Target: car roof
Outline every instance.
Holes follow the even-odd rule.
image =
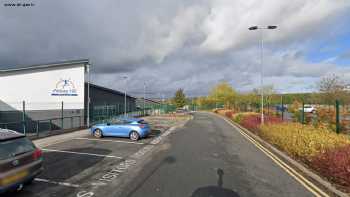
[[[126,118],[122,120],[124,120],[134,122],[143,121],[143,119],[139,118]]]
[[[26,136],[22,134],[12,130],[2,129],[0,129],[0,141],[1,141],[17,138],[22,137]]]

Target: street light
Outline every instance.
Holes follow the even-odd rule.
[[[127,81],[128,77],[126,76],[121,77],[125,80],[125,84],[124,99],[124,116],[126,119],[126,108],[127,110],[126,105],[126,99],[127,101],[126,97],[127,85]]]
[[[264,73],[263,66],[263,49],[264,51],[263,44],[263,30],[266,29],[276,29],[277,27],[278,26],[271,25],[270,26],[262,27],[256,26],[252,26],[247,29],[252,30],[260,30],[261,48],[261,74],[260,78],[261,92],[261,124],[264,124],[264,101],[263,84],[263,77]]]
[[[143,111],[144,117],[146,113],[145,112],[145,106],[146,92],[146,82],[144,82],[144,92],[143,105]]]

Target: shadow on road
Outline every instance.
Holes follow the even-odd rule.
[[[218,177],[218,181],[217,186],[210,186],[202,187],[197,189],[192,193],[191,197],[240,197],[238,196],[240,195],[232,190],[225,188],[223,188],[223,178],[224,172],[222,169],[218,169],[217,171]]]

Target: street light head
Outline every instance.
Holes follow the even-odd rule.
[[[273,25],[271,26],[266,27],[269,29],[276,29],[278,27]]]
[[[250,30],[257,30],[258,28],[258,26],[253,26],[248,28]]]

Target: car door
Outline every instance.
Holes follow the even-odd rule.
[[[120,136],[120,130],[119,132],[121,123],[119,120],[116,120],[111,123],[107,124],[103,130],[105,136]]]
[[[120,126],[120,136],[124,137],[128,137],[129,136],[130,128],[130,122],[126,120],[124,120],[122,124]]]

